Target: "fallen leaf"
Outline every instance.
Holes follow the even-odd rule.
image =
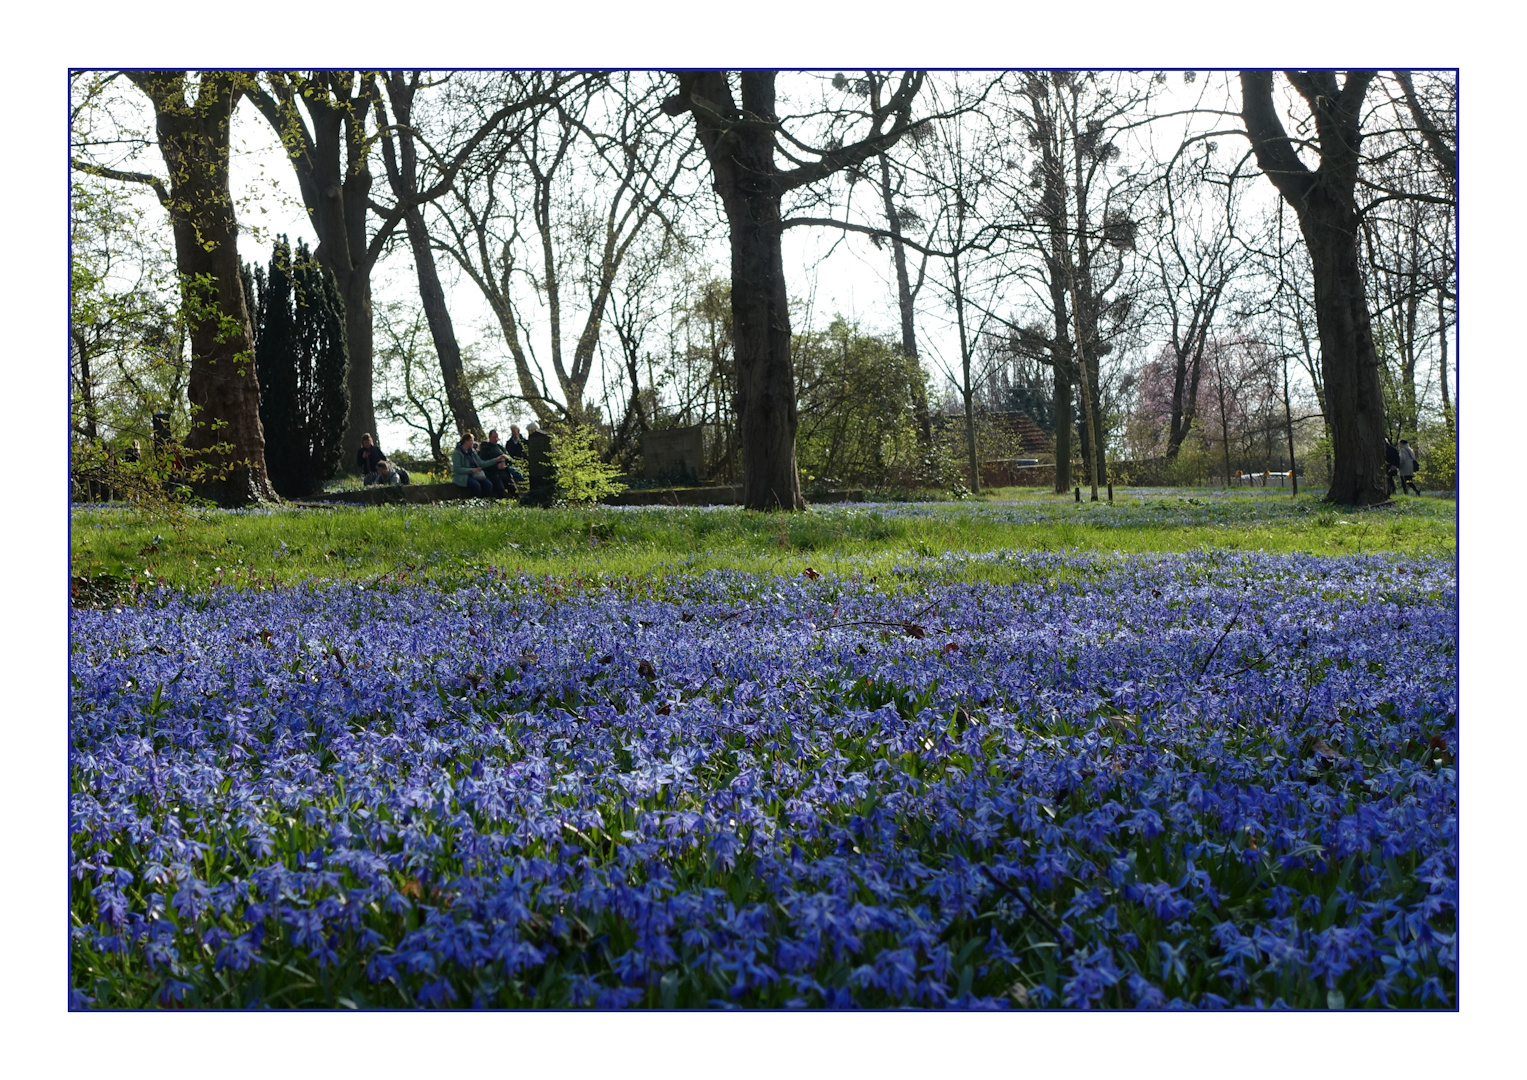
[[[821,577],[821,574],[809,565],[803,572],[804,576],[810,579],[816,579]]]
[[[651,680],[655,679],[657,675],[655,668],[650,660],[642,659],[638,664],[637,670],[639,675],[644,678]]]
[[[922,639],[926,637],[926,632],[925,628],[917,624],[910,622],[902,622],[902,628],[906,634],[916,639]]]

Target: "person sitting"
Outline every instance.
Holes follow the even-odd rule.
[[[463,434],[458,444],[452,451],[452,479],[455,486],[467,488],[471,495],[485,497],[491,495],[494,489],[492,482],[488,479],[484,465],[474,449],[474,437],[468,432]]]
[[[362,435],[356,458],[357,470],[363,477],[375,473],[377,468],[377,463],[384,459],[384,454],[374,442],[371,434],[367,433]]]
[[[408,483],[406,471],[394,465],[384,458],[378,461],[375,471],[364,476],[364,484],[369,485],[394,486]]]
[[[511,464],[506,448],[499,443],[497,429],[490,429],[488,440],[478,448],[479,456],[486,466],[489,479],[494,485],[496,493],[500,495],[512,495],[516,493],[516,484],[523,484],[526,476]]]

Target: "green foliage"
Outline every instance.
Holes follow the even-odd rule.
[[[625,490],[625,485],[613,479],[618,473],[617,467],[602,460],[598,443],[600,438],[590,426],[571,427],[554,441],[549,457],[555,473],[557,499],[569,506],[586,506]]]
[[[183,345],[185,332],[174,262],[141,209],[116,190],[77,176],[71,186],[70,221],[70,429],[86,440],[120,441],[124,447],[133,439],[148,441],[153,412],[168,411],[179,430],[190,424],[184,395],[190,367]]]
[[[1418,440],[1418,479],[1424,489],[1443,491],[1455,490],[1457,482],[1456,412],[1450,409],[1445,422],[1432,424],[1423,429]]]
[[[257,292],[255,350],[261,392],[260,413],[265,435],[265,457],[268,474],[278,493],[289,498],[315,495],[337,472],[348,403],[346,380],[348,361],[342,305],[333,277],[313,259],[305,244],[300,241],[295,256],[284,236],[275,244],[268,274],[245,275],[246,291]]]
[[[825,489],[846,486],[882,486],[894,483],[909,483],[921,464],[922,452],[913,418],[913,389],[926,379],[916,359],[905,356],[896,344],[867,334],[838,317],[826,331],[798,335],[792,344],[800,424],[796,442],[797,458],[805,486]]]

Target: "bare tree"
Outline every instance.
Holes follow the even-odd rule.
[[[1158,188],[1151,259],[1159,276],[1157,295],[1173,360],[1172,391],[1165,457],[1174,462],[1197,416],[1198,394],[1203,372],[1205,351],[1232,282],[1252,253],[1237,237],[1239,188],[1213,166],[1213,144],[1203,144],[1195,160],[1180,160],[1165,170]]]
[[[1142,174],[1121,164],[1121,139],[1148,114],[1152,81],[1138,74],[1059,71],[1020,71],[1008,76],[1007,118],[1016,136],[1005,149],[1013,243],[1010,259],[1015,282],[1026,282],[1041,304],[1044,317],[1025,320],[1016,316],[1004,320],[1012,334],[1011,344],[1027,356],[1049,363],[1055,373],[1053,411],[1055,419],[1056,491],[1070,489],[1071,426],[1075,405],[1073,389],[1081,389],[1080,455],[1090,482],[1106,480],[1107,417],[1103,358],[1116,351],[1116,337],[1128,329],[1134,307],[1128,253],[1134,250],[1137,229],[1134,206],[1144,187]]]
[[[661,115],[662,85],[646,73],[624,72],[559,88],[553,106],[516,127],[499,132],[455,182],[453,205],[441,211],[437,242],[479,288],[494,314],[514,365],[521,395],[542,422],[588,419],[587,391],[604,334],[607,315],[625,285],[652,285],[650,274],[621,275],[624,264],[651,228],[670,236],[676,188],[692,168],[693,142]],[[536,324],[545,324],[545,354],[557,386],[549,387],[534,342]]]

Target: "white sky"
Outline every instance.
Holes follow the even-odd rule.
[[[738,1077],[1064,1074],[1175,1077],[1200,1069],[1284,1080],[1290,1074],[1506,1076],[1519,1072],[1520,909],[1527,873],[1515,852],[1524,745],[1518,680],[1523,592],[1515,470],[1521,402],[1527,400],[1520,328],[1521,176],[1519,38],[1507,8],[1405,3],[1307,9],[1200,2],[1022,6],[995,2],[875,10],[783,0],[766,8],[666,9],[589,0],[581,5],[438,9],[378,0],[361,8],[271,0],[256,7],[137,7],[86,1],[12,11],[4,44],[10,77],[7,258],[0,262],[9,376],[4,444],[10,453],[5,619],[0,624],[8,738],[1,787],[14,886],[0,900],[12,936],[0,1008],[10,1019],[6,1057],[23,1076],[105,1071],[122,1079],[162,1075],[167,1063],[229,1077],[421,1071],[674,1077],[694,1067]],[[66,420],[67,223],[66,68],[118,65],[293,67],[361,61],[382,66],[672,66],[703,63],[844,69],[868,66],[1030,67],[1316,65],[1463,67],[1462,369],[1464,494],[1460,504],[1463,731],[1462,1012],[1436,1015],[1155,1016],[681,1015],[424,1016],[66,1015],[66,729],[68,519],[62,434]]]

